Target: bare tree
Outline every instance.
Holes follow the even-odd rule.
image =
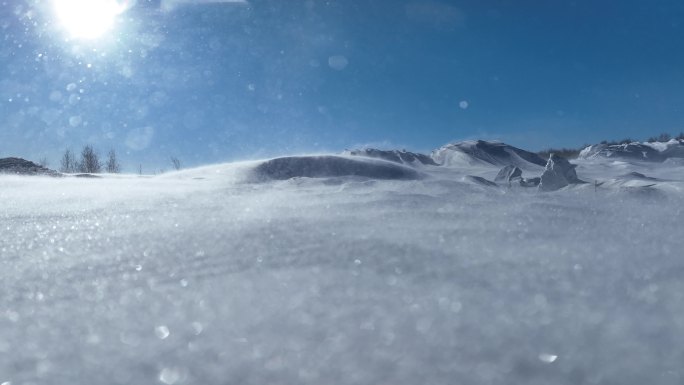
[[[99,160],[99,157],[91,145],[86,145],[83,149],[81,153],[81,160],[78,167],[80,172],[89,173],[101,173],[102,165]]]
[[[109,173],[119,173],[120,171],[120,165],[118,162],[115,151],[113,149],[109,151],[108,155],[108,159],[106,165],[106,171]]]
[[[176,157],[172,156],[170,159],[172,163],[175,170],[180,170],[181,168],[181,164],[180,160]]]
[[[49,166],[49,162],[47,158],[48,157],[43,157],[39,160],[38,164],[42,167],[47,168]]]
[[[60,170],[61,172],[70,173],[76,172],[77,167],[76,166],[76,161],[74,155],[70,149],[66,149],[61,159],[61,165]]]

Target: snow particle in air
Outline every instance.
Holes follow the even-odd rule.
[[[539,360],[545,363],[552,363],[556,361],[558,357],[557,355],[545,353],[543,353],[538,355]]]
[[[155,328],[155,334],[158,338],[163,340],[167,338],[170,334],[170,331],[168,327],[164,325],[160,325],[156,327]]]
[[[77,86],[75,83],[70,83],[66,86],[66,90],[70,92],[72,92],[76,90]]]
[[[429,318],[420,318],[416,323],[416,329],[419,333],[423,333],[424,334],[430,331],[431,327],[432,329],[433,320]]]
[[[202,333],[203,331],[203,325],[199,322],[192,322],[192,324],[191,325],[195,335],[198,335]]]
[[[463,100],[459,102],[459,107],[464,110],[468,108],[469,106],[469,102],[465,100]]]
[[[79,126],[82,122],[82,120],[81,116],[73,116],[69,118],[69,122],[70,126],[75,127]]]
[[[130,131],[129,132],[126,138],[125,143],[127,147],[133,150],[142,150],[148,147],[154,135],[154,127],[140,127],[142,128],[137,128]]]
[[[56,91],[52,91],[49,96],[49,99],[54,102],[58,102],[62,100],[62,94],[60,91],[54,90]]]
[[[345,69],[348,65],[349,63],[348,59],[344,56],[340,55],[333,55],[335,56],[330,56],[328,60],[328,64],[332,69],[340,71]]]
[[[171,385],[177,383],[181,378],[181,371],[177,368],[165,368],[160,371],[159,376],[159,381],[165,384]]]

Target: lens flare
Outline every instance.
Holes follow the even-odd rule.
[[[55,15],[63,29],[68,33],[71,38],[91,40],[99,38],[112,29],[116,21],[117,16],[124,12],[129,6],[128,2],[120,2],[116,0],[53,0]]]

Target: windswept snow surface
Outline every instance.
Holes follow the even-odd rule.
[[[549,193],[538,193],[536,188],[480,186],[469,174],[492,181],[500,167],[478,168],[437,167],[420,170],[429,174],[418,180],[381,180],[355,175],[254,181],[253,174],[262,162],[219,165],[146,178],[127,176],[94,179],[0,176],[0,383],[25,384],[617,384],[681,384],[684,380],[684,221],[684,166],[604,161],[578,160],[577,174],[582,180],[606,182],[571,186]],[[659,180],[655,182],[636,176],[628,187],[623,184],[631,171]]]

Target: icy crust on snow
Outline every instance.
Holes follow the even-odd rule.
[[[579,179],[606,183],[569,186],[551,193],[536,193],[536,189],[483,187],[473,176],[492,181],[499,167],[460,169],[433,167],[424,179],[383,180],[350,176],[249,181],[261,162],[215,165],[148,178],[127,175],[94,179],[0,176],[0,383],[25,384],[412,384],[486,384],[681,384],[684,377],[684,288],[682,251],[684,247],[684,167],[650,163],[579,160],[576,170]]]
[[[268,160],[258,165],[254,170],[254,176],[258,179],[270,179],[281,180],[299,177],[320,178],[350,176],[363,177],[378,179],[394,179],[398,180],[417,179],[421,176],[419,172],[411,168],[387,161],[383,161],[369,158],[363,158],[326,155],[308,156],[285,157]]]
[[[506,144],[501,142],[477,140],[478,141],[467,141],[449,144],[433,151],[432,158],[439,164],[447,166],[461,166],[486,165],[505,166],[512,165],[524,169],[544,167],[547,161],[534,153],[523,150]]]

